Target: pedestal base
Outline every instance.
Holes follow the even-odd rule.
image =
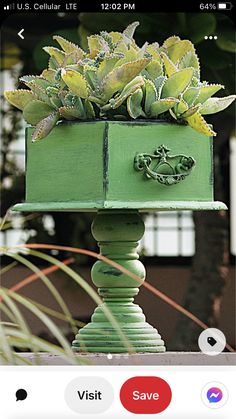
[[[144,281],[145,277],[145,269],[142,263],[138,259],[137,249],[138,243],[144,232],[144,225],[142,219],[137,211],[113,211],[100,211],[93,222],[92,231],[95,238],[98,242],[101,250],[101,254],[115,261],[134,273],[140,278],[140,282],[136,281],[115,268],[101,261],[96,262],[92,269],[92,277],[94,284],[98,287],[98,291],[104,302],[95,309],[91,322],[79,331],[74,340],[72,346],[75,351],[88,352],[121,353],[130,352],[148,352],[152,353],[161,352],[165,352],[164,342],[157,330],[147,323],[144,315],[141,309],[138,305],[133,303],[134,297],[139,293],[139,288]],[[124,336],[122,337],[119,332],[107,317],[106,310],[109,310],[117,322]]]
[[[150,325],[145,321],[145,317],[140,307],[132,302],[124,302],[124,300],[116,303],[105,303],[97,308],[96,309],[92,317],[92,322],[80,330],[73,342],[73,350],[79,351],[113,353],[140,352],[165,352],[164,342],[157,330]],[[127,339],[125,343],[111,324],[107,319],[103,309],[104,304],[106,304],[109,309],[119,324],[122,331]]]

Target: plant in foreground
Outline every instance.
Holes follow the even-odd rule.
[[[10,103],[23,111],[23,116],[27,122],[35,127],[31,140],[36,141],[47,136],[59,120],[90,120],[99,119],[130,120],[139,118],[175,120],[179,123],[188,124],[197,131],[207,136],[217,135],[204,119],[203,115],[216,113],[228,107],[234,100],[236,96],[232,95],[227,97],[211,97],[224,86],[220,84],[211,84],[200,80],[200,63],[193,44],[188,40],[182,40],[177,36],[171,36],[161,46],[156,42],[151,44],[145,43],[141,48],[137,45],[133,37],[135,30],[139,23],[134,21],[122,33],[102,31],[99,35],[92,35],[88,37],[88,52],[59,36],[52,37],[57,41],[61,48],[49,47],[44,47],[45,52],[50,55],[48,68],[43,71],[40,76],[26,76],[19,78],[28,88],[5,92],[5,97]]]

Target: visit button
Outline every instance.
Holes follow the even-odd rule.
[[[158,377],[152,376],[138,376],[128,379],[122,386],[120,392],[120,399],[122,404],[124,408],[130,412],[137,414],[155,414],[160,413],[166,409],[169,405],[171,401],[172,397],[171,389],[168,383],[164,380]]]

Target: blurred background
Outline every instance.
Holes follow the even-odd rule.
[[[58,34],[86,48],[88,35],[104,30],[122,30],[130,23],[136,20],[141,21],[134,37],[140,46],[146,41],[162,43],[168,36],[175,35],[189,39],[194,43],[201,62],[201,79],[225,85],[224,96],[235,93],[235,28],[232,22],[226,15],[218,13],[124,13],[83,13],[79,14],[51,13],[29,14],[11,15],[4,23],[1,30],[1,122],[1,220],[11,206],[24,200],[24,131],[25,125],[20,111],[9,106],[3,99],[3,90],[19,87],[18,78],[24,74],[39,74],[47,65],[48,55],[42,50],[42,46],[55,45],[51,35]],[[234,105],[225,111],[206,119],[213,124],[218,135],[214,140],[215,200],[221,200],[228,205],[229,211],[192,212],[188,211],[144,214],[146,233],[140,245],[140,254],[147,271],[147,280],[193,313],[211,327],[218,327],[223,331],[229,344],[235,347],[235,304],[234,259],[236,252],[236,149]],[[90,231],[93,214],[79,213],[55,213],[39,214],[12,214],[0,232],[1,245],[13,245],[21,243],[45,243],[75,246],[98,251]],[[142,289],[137,299],[151,324],[158,327],[166,342],[169,350],[198,350],[197,339],[201,330],[187,318],[177,313],[173,308]],[[88,322],[95,304],[86,293],[77,287],[60,271],[49,276],[67,303],[73,316],[81,321]],[[22,294],[53,308],[55,304],[39,279],[22,290]],[[8,289],[29,274],[27,268],[16,263],[11,270],[5,269],[0,283]],[[73,268],[91,283],[90,270],[94,260],[84,256],[77,256]],[[50,339],[41,322],[24,313],[34,333]],[[53,255],[62,260],[71,255],[53,251]],[[2,269],[12,262],[8,257],[2,257]],[[24,28],[24,41],[16,34]],[[69,329],[64,324],[65,332],[71,340]]]

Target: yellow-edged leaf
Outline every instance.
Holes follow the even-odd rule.
[[[145,117],[145,113],[144,113],[142,108],[143,92],[141,88],[138,88],[127,100],[127,108],[128,112],[131,117],[131,118],[135,119],[141,116],[144,117]]]
[[[139,88],[144,85],[144,80],[142,76],[137,76],[130,82],[125,86],[120,95],[115,98],[111,98],[109,102],[110,105],[112,109],[116,109],[117,108],[132,94]]]
[[[209,114],[213,114],[221,111],[225,109],[236,99],[236,95],[229,95],[231,96],[223,97],[216,97],[210,98],[205,102],[201,105],[200,112],[202,115]]]
[[[104,100],[109,100],[113,95],[115,93],[119,90],[123,89],[127,83],[128,83],[142,71],[150,61],[149,59],[143,59],[124,64],[111,71],[104,79],[101,84],[101,88]]]
[[[171,60],[164,52],[161,52],[161,56],[164,63],[166,74],[169,77],[173,74],[178,71],[178,69],[177,67]]]
[[[66,56],[65,52],[62,51],[57,48],[53,47],[43,47],[43,50],[49,54],[51,58],[55,59],[58,64],[61,65],[62,65],[64,61]]]
[[[150,113],[151,117],[157,118],[158,116],[159,115],[165,112],[170,109],[177,103],[177,99],[175,98],[169,98],[167,99],[162,99],[158,100],[151,105],[150,109]]]
[[[174,35],[175,36],[172,36],[166,39],[164,43],[163,42],[163,47],[166,48],[168,48],[175,44],[181,40],[179,37]]]
[[[152,104],[157,101],[157,91],[155,86],[153,82],[152,81],[147,79],[145,82],[145,103],[144,105],[145,113],[149,114],[150,109]]]
[[[56,36],[53,36],[53,39],[57,41],[66,54],[77,53],[75,54],[81,57],[81,59],[85,56],[85,52],[75,44],[69,41],[58,35],[54,35]]]
[[[191,116],[186,118],[185,119],[191,127],[200,133],[209,137],[211,136],[215,136],[216,134],[207,123],[198,110],[198,112]]]
[[[10,104],[21,110],[23,110],[26,105],[33,100],[37,98],[36,97],[33,92],[29,91],[31,90],[21,89],[17,89],[19,90],[6,91],[4,92],[4,96]]]
[[[221,89],[225,87],[224,86],[219,84],[210,84],[212,85],[201,86],[199,89],[199,94],[196,100],[195,99],[195,104],[199,103],[203,103],[202,104],[209,98]]]
[[[187,68],[182,70],[181,70],[171,75],[166,81],[162,89],[161,97],[164,98],[173,97],[177,97],[187,88],[191,81],[193,74],[193,68]]]
[[[35,100],[28,102],[28,104],[24,107],[23,112],[23,116],[27,123],[32,124],[30,125],[35,125],[54,111],[53,107],[39,100]]]
[[[153,79],[157,79],[156,78],[163,75],[163,68],[161,63],[157,60],[154,59],[147,65],[146,70],[151,78]]]
[[[35,142],[44,138],[50,133],[56,124],[59,118],[59,114],[58,112],[54,112],[52,113],[42,120],[37,124],[32,136],[32,142]]]
[[[61,73],[62,78],[66,85],[67,85],[71,92],[77,95],[82,98],[88,98],[89,94],[89,87],[86,80],[85,79],[80,73],[74,70],[67,70],[63,69]]]
[[[170,58],[173,62],[175,64],[182,59],[182,57],[186,55],[189,51],[191,51],[195,52],[195,50],[194,46],[191,41],[187,40],[181,40],[173,44],[167,48],[167,53]]]

